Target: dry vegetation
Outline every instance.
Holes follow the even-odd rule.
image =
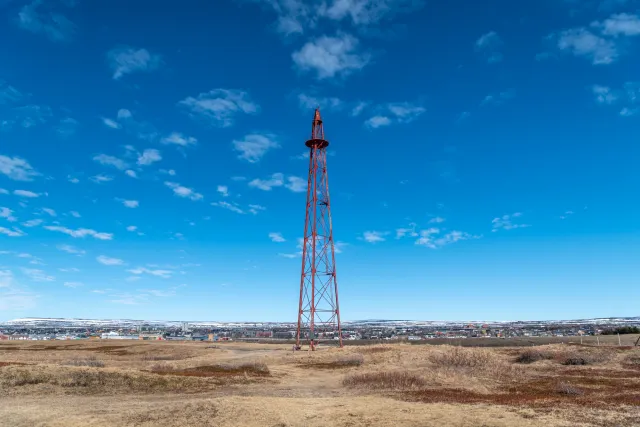
[[[0,343],[0,425],[19,426],[232,426],[405,426],[640,426],[640,348],[556,344],[532,347],[475,348],[445,345],[439,346],[387,345],[351,346],[341,350],[321,346],[317,352],[303,351],[292,353],[289,346],[228,343],[213,345],[202,343],[69,341],[49,342]]]

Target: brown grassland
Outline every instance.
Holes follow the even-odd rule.
[[[640,426],[640,348],[629,346],[638,336],[625,336],[622,348],[611,345],[550,344],[524,347],[519,341],[511,346],[485,348],[451,345],[423,345],[393,344],[337,348],[321,346],[316,352],[301,351],[293,353],[290,345],[246,343],[192,343],[133,341],[74,341],[0,342],[0,426],[114,426],[257,426],[261,427],[344,426],[485,426]]]

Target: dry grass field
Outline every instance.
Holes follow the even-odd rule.
[[[338,348],[320,347],[317,352],[300,351],[293,354],[289,345],[234,343],[189,343],[134,341],[52,341],[48,342],[0,342],[0,426],[111,426],[252,426],[267,427],[338,426],[466,426],[470,427],[509,426],[640,426],[640,348],[565,344],[519,347],[474,348],[446,345],[439,346],[399,344]]]

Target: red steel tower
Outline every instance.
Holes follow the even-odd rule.
[[[316,109],[312,123],[312,136],[305,144],[309,149],[309,167],[304,235],[302,247],[302,266],[296,342],[299,347],[302,340],[308,339],[312,351],[318,338],[332,338],[337,335],[340,347],[342,347],[342,336],[338,298],[338,289],[336,272],[334,243],[332,231],[331,212],[327,170],[327,156],[326,149],[330,143],[324,138],[323,122],[318,108]]]

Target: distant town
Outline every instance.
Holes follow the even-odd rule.
[[[268,341],[279,342],[294,340],[297,325],[293,323],[265,322],[187,322],[132,320],[105,320],[38,318],[23,318],[0,323],[0,340],[77,340],[82,339],[105,340],[166,340],[199,341]],[[569,320],[496,322],[486,321],[444,321],[374,320],[347,322],[342,323],[343,340],[388,340],[423,341],[435,339],[502,338],[531,337],[568,337],[601,335],[620,330],[640,327],[640,317]],[[316,335],[319,340],[339,339],[338,337],[320,332]]]

